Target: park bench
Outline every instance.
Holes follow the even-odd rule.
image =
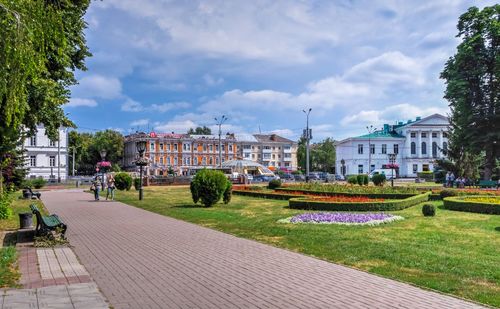
[[[496,188],[498,186],[498,182],[493,180],[480,180],[478,184],[479,187],[482,188]]]
[[[37,191],[32,191],[31,187],[26,187],[23,191],[23,197],[26,198],[36,198],[40,199],[41,197],[41,193]]]
[[[37,220],[36,233],[37,235],[41,233],[46,234],[54,230],[60,229],[62,237],[63,238],[65,237],[65,233],[67,229],[67,225],[63,223],[61,219],[55,214],[47,216],[42,216],[38,208],[35,204],[30,204],[30,208],[33,214],[35,214]]]

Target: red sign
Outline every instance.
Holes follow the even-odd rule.
[[[154,132],[150,132],[150,137],[152,138],[156,138],[157,136],[158,135]]]

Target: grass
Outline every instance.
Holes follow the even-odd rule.
[[[118,191],[116,197],[121,201],[143,209],[191,222],[242,237],[252,239],[333,262],[342,264],[394,279],[411,283],[421,287],[429,288],[494,306],[500,306],[500,216],[443,210],[441,201],[432,202],[438,207],[436,217],[423,217],[420,205],[391,213],[403,216],[405,220],[375,227],[331,225],[281,224],[275,221],[306,211],[288,209],[286,201],[271,200],[233,195],[233,201],[227,205],[220,203],[211,208],[203,208],[193,204],[188,188],[170,187],[147,187],[144,192],[145,200],[138,202],[138,193],[133,190],[128,192]]]
[[[29,206],[30,204],[35,203],[43,214],[44,210],[43,204],[38,200],[31,200],[19,199],[22,193],[15,193],[13,201],[11,205],[13,212],[12,216],[9,218],[4,220],[0,220],[0,231],[4,231],[15,230],[19,229],[20,225],[19,218],[19,213],[31,213]],[[36,218],[33,217],[34,223]]]
[[[17,268],[15,263],[17,259],[17,253],[15,247],[10,246],[6,247],[0,248],[0,288],[18,287],[18,281],[20,277],[20,274]]]

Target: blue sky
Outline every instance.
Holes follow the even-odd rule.
[[[229,119],[223,126],[223,132],[267,133],[272,132],[297,140],[305,124],[303,109],[311,108],[310,121],[315,142],[330,136],[336,139],[367,133],[365,127],[371,124],[375,126],[437,113],[448,113],[447,103],[443,98],[444,82],[438,78],[445,62],[454,53],[458,43],[456,25],[459,16],[473,5],[492,5],[496,1],[387,1],[259,1],[225,1],[105,0],[93,1],[85,17],[88,24],[86,35],[93,56],[87,60],[88,71],[76,73],[80,84],[72,88],[72,97],[65,110],[82,131],[112,128],[126,134],[136,130],[184,133],[191,127],[207,125],[215,131],[215,117],[225,114]]]

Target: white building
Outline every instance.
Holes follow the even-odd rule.
[[[26,151],[25,153],[26,159],[26,167],[29,169],[27,177],[32,178],[42,177],[46,179],[58,179],[65,180],[68,175],[68,153],[67,149],[68,141],[68,128],[59,128],[59,138],[56,140],[50,140],[46,135],[44,126],[38,126],[37,131],[35,135],[25,140],[23,147]]]
[[[367,173],[378,168],[385,168],[389,161],[389,154],[396,153],[396,162],[399,166],[397,172],[399,177],[415,177],[418,172],[433,170],[435,159],[444,157],[442,149],[447,149],[448,143],[447,133],[449,124],[448,118],[439,114],[435,114],[422,119],[419,117],[414,121],[409,120],[405,123],[401,122],[395,125],[384,124],[383,128],[370,134],[345,139],[336,144],[336,172],[345,175]]]

